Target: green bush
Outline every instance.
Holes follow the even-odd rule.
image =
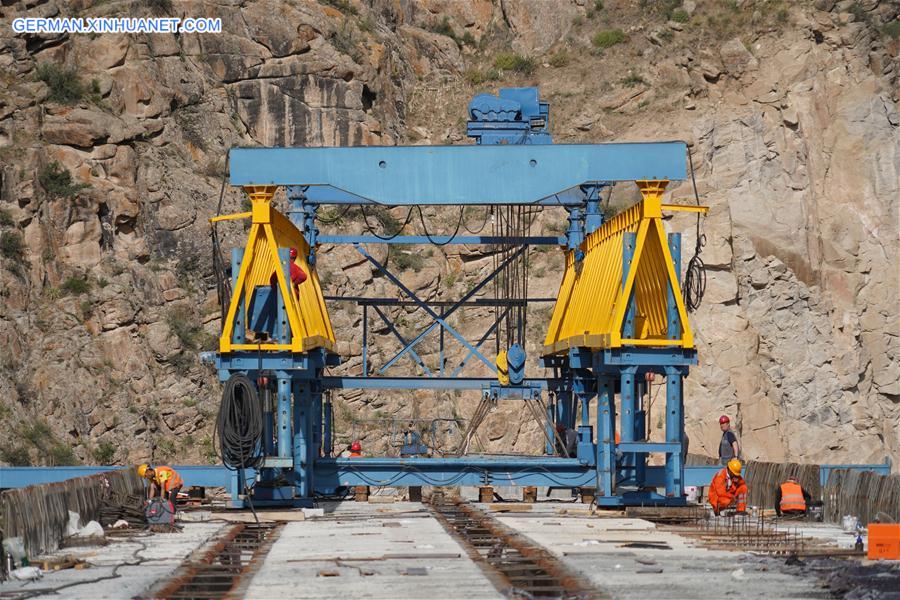
[[[117,448],[116,445],[109,442],[103,442],[93,449],[92,454],[95,461],[101,465],[113,464]]]
[[[78,295],[86,293],[90,290],[91,284],[86,278],[78,276],[70,276],[61,284],[61,290],[70,295]]]
[[[358,12],[355,6],[354,6],[347,0],[320,0],[321,3],[332,7],[347,15],[356,15]]]
[[[646,84],[646,81],[639,75],[632,72],[627,76],[621,80],[621,83],[627,87],[634,87],[638,85]]]
[[[492,68],[485,71],[475,68],[470,68],[464,72],[464,78],[469,85],[477,86],[489,81],[493,81],[499,79],[499,72],[495,69]]]
[[[87,92],[87,88],[80,78],[75,68],[67,68],[55,63],[44,62],[37,66],[36,73],[36,78],[49,86],[50,90],[49,100],[55,102],[63,104],[74,104],[81,100]]]
[[[501,53],[496,56],[493,64],[496,69],[503,71],[515,72],[524,75],[531,75],[536,67],[536,61],[532,58],[514,53]]]
[[[566,50],[560,50],[551,56],[549,60],[549,64],[553,67],[558,68],[563,67],[569,64],[570,60],[570,56]]]
[[[896,20],[889,23],[885,24],[882,30],[883,34],[895,40],[900,38],[900,20]]]
[[[70,172],[58,163],[54,161],[43,167],[38,174],[38,180],[42,187],[52,196],[59,198],[72,198],[76,196],[80,190],[90,187],[83,183],[75,183]]]
[[[174,334],[178,337],[182,345],[186,349],[195,351],[205,348],[211,348],[215,342],[215,337],[205,331],[197,321],[190,309],[185,306],[178,306],[169,311],[166,320]]]
[[[8,211],[4,209],[0,209],[0,226],[10,227],[14,225],[14,221],[11,215]]]
[[[683,9],[678,8],[674,10],[671,15],[671,19],[676,22],[685,23],[689,21],[690,15]]]
[[[445,16],[442,21],[441,21],[430,29],[434,33],[445,36],[457,41],[457,36],[451,25],[447,16]]]
[[[0,460],[12,466],[31,466],[32,462],[28,451],[23,445],[17,445],[13,446],[0,446]]]
[[[79,464],[79,461],[76,456],[72,447],[66,444],[59,442],[55,442],[50,448],[48,453],[51,465],[58,466],[71,466]]]
[[[12,231],[5,231],[0,234],[0,254],[5,257],[12,260],[21,261],[24,257],[25,246],[22,237],[18,232]]]
[[[425,265],[425,259],[420,253],[413,251],[403,250],[392,244],[389,249],[388,261],[393,263],[401,271],[411,269],[418,273]]]
[[[602,49],[606,49],[616,45],[622,43],[626,40],[626,34],[620,29],[610,29],[597,32],[592,40],[595,47]]]

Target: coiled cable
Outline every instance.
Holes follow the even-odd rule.
[[[698,212],[697,217],[695,246],[693,255],[689,261],[685,272],[682,291],[685,306],[688,312],[693,312],[701,305],[706,286],[706,275],[705,266],[700,256],[703,247],[706,243],[706,238],[701,229],[701,216]],[[688,151],[691,178],[695,199],[698,206],[700,205],[691,153]]]
[[[232,470],[256,468],[261,464],[262,456],[258,451],[263,435],[263,407],[259,396],[254,386],[248,377],[242,374],[234,374],[226,381],[216,425],[216,436],[219,444],[218,453],[224,465]]]

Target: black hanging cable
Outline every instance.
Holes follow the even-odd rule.
[[[696,237],[694,253],[687,266],[684,278],[682,291],[684,301],[687,311],[693,312],[701,305],[706,286],[706,277],[705,266],[700,256],[702,249],[706,242],[705,236],[701,231],[701,214],[697,213]],[[688,155],[691,178],[696,204],[700,205],[691,153],[688,150]]]
[[[318,214],[316,216],[317,221],[322,223],[328,225],[334,224],[340,222],[346,215],[352,207],[352,205],[348,204],[342,210],[338,215],[330,219]]]
[[[263,436],[263,406],[255,387],[248,377],[242,374],[234,374],[225,382],[222,399],[215,429],[215,439],[219,440],[218,454],[224,465],[230,470],[255,469],[260,466],[263,457],[256,452]]]
[[[221,320],[224,325],[227,314],[227,309],[230,304],[232,292],[231,284],[228,275],[230,267],[222,252],[217,230],[218,222],[213,222],[210,232],[213,257],[213,269],[216,282],[217,297],[219,301]],[[217,206],[216,216],[220,216],[223,206],[227,175],[227,167],[229,163],[230,149],[226,153],[225,163],[226,167],[222,174],[219,198]]]
[[[410,222],[412,213],[414,207],[412,206],[409,208],[403,224],[398,229],[395,233],[385,236],[378,234],[369,223],[365,205],[360,206],[366,228],[372,235],[381,240],[386,241],[392,240],[400,234]]]
[[[463,220],[463,226],[467,232],[473,235],[479,235],[483,231],[486,226],[491,214],[492,206],[490,210],[485,209],[485,216],[484,220],[481,225],[477,230],[473,230],[469,228],[464,218]]]
[[[421,226],[426,237],[433,245],[440,246],[444,246],[452,242],[459,232],[462,225],[463,219],[464,208],[462,205],[460,208],[459,218],[455,229],[452,235],[444,242],[438,242],[433,239],[434,237],[429,232],[426,226],[421,206],[417,205],[415,207],[418,211]]]

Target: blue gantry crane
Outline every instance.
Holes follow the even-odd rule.
[[[256,505],[310,505],[316,493],[344,486],[505,485],[593,488],[599,505],[683,505],[683,380],[697,356],[680,288],[680,234],[664,231],[662,211],[706,209],[661,202],[668,181],[687,178],[686,146],[683,142],[583,144],[553,144],[549,129],[549,104],[540,101],[537,88],[515,88],[476,96],[469,105],[468,134],[476,144],[453,146],[298,148],[233,148],[229,160],[231,185],[243,188],[252,202],[250,212],[215,217],[214,221],[250,219],[246,245],[231,252],[230,282],[224,286],[223,330],[213,360],[225,389],[217,427],[224,463],[234,470],[234,502],[250,499]],[[481,402],[521,402],[544,418],[546,453],[532,456],[421,456],[418,438],[411,456],[350,458],[334,457],[332,410],[327,390],[338,389],[479,390]],[[487,245],[495,267],[456,302],[422,299],[366,247],[373,245]],[[403,295],[401,299],[360,295],[335,298],[324,296],[317,273],[317,247],[322,243],[350,245]],[[404,233],[324,234],[317,227],[322,205],[354,206],[363,212],[379,207],[407,207],[407,224],[418,213],[424,235]],[[340,363],[327,305],[338,301],[355,303],[362,308],[362,366],[359,375],[330,376],[325,370]],[[559,246],[565,254],[565,271],[557,298],[529,298],[526,254],[535,245]],[[422,217],[422,206],[458,207],[461,223],[466,207],[485,206],[491,211],[492,231],[434,236]],[[651,376],[666,378],[665,442],[647,441],[644,393]],[[540,356],[527,357],[525,320],[530,302],[551,301],[554,307]],[[495,322],[474,341],[451,324],[451,316],[466,305],[493,308]],[[369,318],[378,318],[403,348],[382,365],[371,364]],[[642,201],[605,221],[601,194],[617,183],[639,186]],[[432,322],[409,340],[390,319],[385,308],[399,305],[422,310]],[[568,223],[564,235],[531,235],[532,216],[543,207],[564,207]],[[557,425],[578,435],[573,456],[559,456]],[[417,350],[433,336],[439,339],[439,365],[428,365]],[[417,364],[418,376],[392,376],[400,359],[407,356]],[[287,217],[271,205],[277,189],[283,186],[288,200]],[[445,350],[450,343],[462,346],[464,359],[450,365]],[[466,367],[480,362],[491,376],[465,377]],[[292,262],[309,275],[301,284],[292,280]],[[652,452],[665,455],[665,466],[648,465]],[[495,291],[493,299],[483,293],[489,284]],[[551,375],[528,377],[528,369]]]

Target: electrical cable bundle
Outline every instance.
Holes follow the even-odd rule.
[[[262,458],[258,451],[263,435],[263,409],[261,400],[252,382],[245,375],[235,374],[228,379],[224,386],[222,401],[216,424],[216,435],[219,445],[218,451],[223,464],[231,470],[258,468]]]
[[[700,256],[702,249],[706,242],[705,236],[701,231],[700,223],[701,217],[698,212],[697,218],[695,247],[693,255],[687,265],[682,288],[684,302],[688,312],[693,312],[701,305],[706,286],[706,275],[705,266]],[[688,155],[691,173],[691,177],[696,203],[700,205],[697,189],[692,158],[689,150]]]

